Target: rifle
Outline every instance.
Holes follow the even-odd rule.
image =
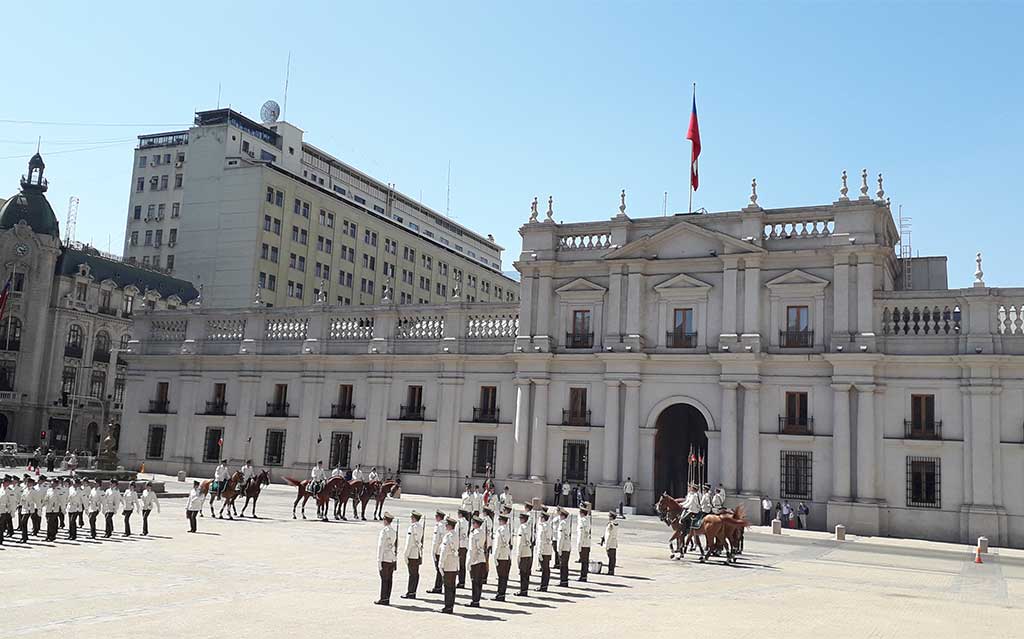
[[[396,558],[397,563],[398,551],[398,544],[399,532],[400,524],[396,521],[396,527],[394,547]]]

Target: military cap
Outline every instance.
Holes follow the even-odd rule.
[[[452,517],[445,517],[445,522],[447,526],[451,526],[453,527],[458,525],[458,523],[456,519]]]
[[[472,522],[478,524],[483,525],[484,521],[484,519],[478,516],[476,516],[472,518]]]
[[[472,514],[468,511],[462,508],[458,509],[458,515],[460,516],[464,516]]]
[[[558,515],[561,516],[568,516],[569,512],[563,508],[559,508],[558,511]]]
[[[588,513],[588,515],[590,511],[588,507],[584,505],[580,505],[579,511],[582,515],[582,513]]]
[[[394,516],[392,514],[388,512],[384,512],[382,516],[383,519],[388,521],[392,521],[394,520]]]
[[[533,504],[529,502],[526,502],[523,504],[526,509],[533,509]]]
[[[494,513],[493,509],[489,507],[484,507],[483,510],[483,512],[493,515]]]
[[[545,521],[550,519],[550,512],[549,514],[546,510],[541,512],[541,516],[544,521],[545,519]]]
[[[617,518],[617,514],[613,511],[609,511],[608,516],[610,520],[613,520]]]
[[[521,520],[528,521],[530,517],[529,513],[524,512],[520,512],[522,513],[519,513],[519,517]]]
[[[446,514],[442,511],[440,510],[436,510],[435,512],[435,516],[438,517],[445,518]]]
[[[415,510],[410,513],[410,517],[418,519],[422,519],[422,514]]]
[[[504,513],[501,513],[498,518],[503,521],[508,521],[508,515]]]

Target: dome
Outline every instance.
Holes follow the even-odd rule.
[[[59,239],[59,223],[45,195],[47,184],[43,176],[44,165],[41,157],[38,153],[30,159],[28,175],[21,180],[21,191],[9,199],[0,210],[0,229],[11,229],[23,220],[30,226],[35,233],[50,235]]]

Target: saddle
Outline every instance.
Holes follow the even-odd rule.
[[[702,513],[691,516],[691,522],[690,529],[697,529],[701,528],[702,524],[707,513]]]
[[[310,494],[315,495],[321,491],[323,487],[323,481],[317,481],[309,483],[309,490]]]

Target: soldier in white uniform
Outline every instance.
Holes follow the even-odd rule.
[[[503,491],[499,497],[499,503],[503,506],[507,506],[511,507],[514,502],[510,490],[510,486],[505,486]]]
[[[331,478],[339,477],[343,476],[344,472],[339,461],[338,466],[331,470]]]
[[[580,507],[579,516],[577,522],[577,539],[576,537],[578,555],[581,565],[578,581],[583,582],[587,581],[589,569],[589,560],[591,541],[591,522],[589,508],[585,506]]]
[[[186,515],[190,525],[190,533],[197,533],[197,515],[202,509],[206,496],[202,491],[199,480],[194,480],[193,486],[186,503]]]
[[[685,527],[691,527],[696,520],[700,517],[700,496],[695,486],[691,485],[688,493],[682,505],[686,514],[683,521]]]
[[[80,480],[75,479],[72,486],[68,489],[67,502],[68,528],[68,540],[76,540],[79,521],[85,506],[85,495]]]
[[[537,540],[536,549],[540,558],[541,578],[539,592],[547,592],[550,576],[550,563],[553,552],[553,533],[550,522],[550,515],[544,508],[541,512],[537,528],[537,532],[536,536]]]
[[[323,468],[323,464],[322,460],[318,460],[316,465],[311,470],[309,489],[310,494],[315,495],[320,491],[326,478],[326,474]]]
[[[60,495],[59,480],[52,480],[49,484],[44,495],[42,505],[45,511],[45,515],[47,524],[45,540],[49,542],[55,541],[58,527],[58,514],[60,511]]]
[[[127,537],[131,536],[130,519],[139,501],[138,495],[136,491],[135,482],[130,482],[122,497],[122,513],[124,520],[124,531],[123,536]]]
[[[361,468],[361,467],[358,463],[355,468],[352,472],[352,481],[364,481],[364,473]]]
[[[483,518],[475,515],[472,520],[472,530],[470,534],[468,556],[468,560],[470,567],[471,589],[472,595],[469,607],[479,607],[481,597],[486,564],[486,531]]]
[[[151,482],[146,482],[145,487],[140,498],[143,518],[143,527],[142,536],[148,536],[148,518],[154,505],[159,513],[160,511],[160,505],[155,491],[153,490]]]
[[[240,467],[240,472],[242,476],[242,483],[240,492],[244,495],[249,486],[249,483],[255,475],[255,470],[252,464],[252,459],[246,459],[244,464]]]
[[[41,524],[41,514],[43,498],[45,494],[45,490],[42,483],[46,481],[46,476],[41,476],[40,483],[30,479],[27,483],[27,498],[23,504],[23,511],[27,507],[32,524],[32,532],[33,536],[38,536]]]
[[[711,512],[715,514],[721,514],[725,509],[725,497],[723,489],[718,488],[715,493],[711,498]]]
[[[101,501],[101,509],[104,515],[105,521],[105,531],[104,538],[109,538],[113,535],[114,527],[113,518],[121,504],[122,499],[116,482],[105,482],[109,485],[104,492]]]
[[[424,527],[422,521],[422,514],[414,510],[410,516],[410,524],[407,530],[404,558],[406,562],[409,574],[408,580],[407,593],[401,596],[405,599],[415,599],[419,581],[419,571],[422,561],[422,549],[424,537]]]
[[[53,484],[56,500],[55,506],[57,510],[58,524],[58,528],[65,528],[65,522],[66,500],[67,495],[69,478],[63,479],[54,479]]]
[[[220,464],[216,467],[214,475],[214,484],[213,488],[217,498],[221,498],[223,490],[226,488],[226,483],[230,476],[227,459],[223,459]]]
[[[608,512],[609,521],[606,526],[604,535],[600,541],[601,545],[605,547],[608,559],[608,574],[613,576],[615,572],[617,547],[617,529],[618,527],[617,516],[615,512]]]
[[[455,519],[448,517],[445,521],[446,532],[441,544],[439,564],[443,572],[444,598],[444,606],[441,612],[450,614],[454,612],[456,581],[459,569],[459,547],[458,534],[456,530],[458,523]]]
[[[439,594],[443,593],[443,570],[440,565],[440,559],[441,547],[445,534],[445,513],[439,510],[435,511],[435,523],[432,538],[432,554],[434,559],[436,574],[434,588],[428,591],[430,594]]]
[[[468,542],[471,514],[465,510],[460,510],[458,523],[459,567],[457,588],[465,588],[466,562],[468,551]]]
[[[704,515],[712,513],[712,506],[710,488],[708,485],[704,485],[700,500],[701,511]]]
[[[557,531],[557,539],[559,558],[559,585],[563,587],[568,587],[568,579],[569,557],[571,545],[571,525],[569,519],[569,512],[563,509],[559,509],[559,519]]]
[[[495,601],[505,601],[508,580],[511,564],[511,535],[508,523],[508,515],[502,513],[498,519],[498,525],[495,530],[493,543],[498,581]]]
[[[392,525],[394,518],[389,512],[384,512],[383,517],[384,525],[378,536],[377,557],[381,582],[380,598],[373,603],[388,606],[392,588],[393,574],[397,564],[396,556],[397,542],[397,534]]]
[[[479,486],[474,486],[472,494],[472,499],[471,512],[475,515],[482,513],[483,503],[483,498]]]
[[[101,508],[101,504],[102,492],[98,483],[94,480],[88,480],[86,486],[88,490],[86,497],[86,509],[88,513],[88,517],[91,539],[96,539],[96,521]]]
[[[519,516],[520,521],[516,538],[514,553],[518,563],[520,588],[516,594],[520,596],[528,596],[529,582],[533,559],[532,541],[533,537],[533,530],[530,522],[531,518],[529,512],[522,512]]]
[[[369,473],[368,478],[367,476],[367,481],[372,482],[380,481],[380,477],[375,467],[373,467]]]
[[[8,526],[11,516],[10,511],[12,501],[10,487],[10,477],[5,474],[0,483],[0,545],[2,545],[7,533]]]
[[[472,512],[473,502],[472,493],[468,484],[467,484],[465,489],[461,496],[461,500],[460,509],[467,512]]]
[[[493,542],[494,513],[489,507],[485,506],[481,516],[484,521],[483,527],[485,544],[484,548],[485,560],[483,566],[483,575],[482,584],[486,585],[488,581],[489,571],[489,563],[492,552]]]

